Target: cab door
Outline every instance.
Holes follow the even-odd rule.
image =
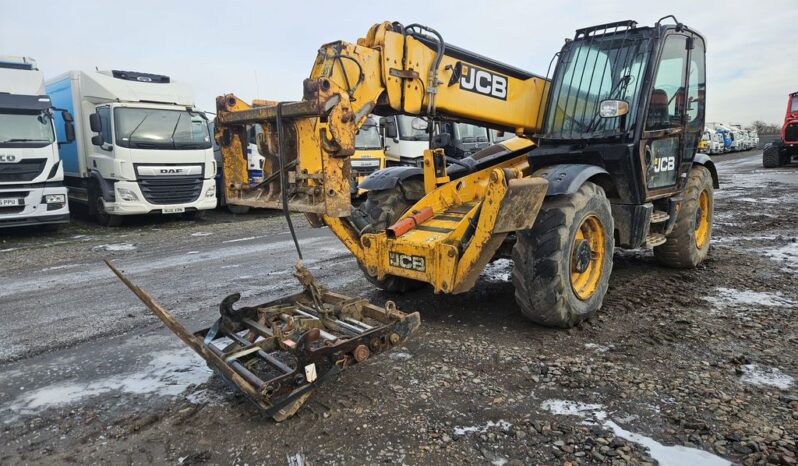
[[[697,148],[703,128],[704,100],[705,88],[703,42],[701,38],[687,33],[671,33],[666,35],[657,60],[650,91],[641,141],[641,157],[646,181],[645,196],[647,200],[670,195],[679,190],[685,180]],[[696,53],[696,64],[691,63],[691,54],[699,41],[701,46],[700,54]]]

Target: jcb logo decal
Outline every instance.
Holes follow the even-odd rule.
[[[16,156],[14,155],[0,155],[0,163],[12,163],[16,161]]]
[[[460,80],[460,88],[466,90],[506,101],[508,89],[508,78],[499,74],[495,74],[483,69],[472,66],[464,66],[464,70]]]
[[[389,252],[389,265],[395,267],[424,272],[425,270],[425,257],[408,255],[399,253]]]
[[[652,161],[652,165],[655,173],[671,171],[675,169],[675,157],[673,156],[668,157],[654,158]]]

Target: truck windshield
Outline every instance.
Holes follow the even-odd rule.
[[[429,140],[429,135],[426,130],[413,129],[412,122],[415,117],[401,115],[397,117],[398,122],[399,136],[401,140],[416,141],[425,141]]]
[[[487,129],[473,125],[461,123],[456,123],[455,125],[457,134],[456,136],[464,143],[483,142],[488,142],[488,136]]]
[[[174,149],[178,150],[199,149],[207,149],[212,147],[207,120],[204,114],[185,111],[142,108],[135,108],[122,107],[114,109],[114,117],[116,136],[116,142],[119,146],[142,149]]]
[[[545,120],[544,138],[573,139],[614,136],[620,133],[621,118],[600,118],[598,114],[600,101],[607,99],[625,100],[630,105],[624,126],[626,130],[632,129],[635,124],[639,96],[648,56],[648,39],[638,32],[619,33],[578,39],[564,47],[555,73]]]
[[[0,110],[0,147],[43,147],[51,144],[55,141],[52,120],[49,114],[44,111],[12,111]]]
[[[363,125],[357,132],[355,140],[355,147],[357,150],[378,149],[382,147],[380,135],[378,126],[375,124],[370,125]]]

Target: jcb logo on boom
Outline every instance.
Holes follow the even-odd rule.
[[[472,66],[464,66],[464,70],[460,80],[460,88],[466,90],[506,101],[508,89],[508,78],[499,74],[495,74],[483,69]]]
[[[675,169],[675,157],[673,156],[668,157],[654,158],[652,161],[652,165],[655,173],[671,171]]]
[[[0,163],[12,163],[16,161],[16,156],[14,155],[4,155],[0,154]]]
[[[389,252],[389,265],[393,267],[397,267],[421,272],[425,272],[425,258],[420,256],[407,255],[399,253]]]

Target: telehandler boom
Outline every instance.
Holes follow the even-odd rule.
[[[428,284],[437,292],[460,293],[472,289],[485,265],[497,257],[512,257],[516,301],[521,311],[534,322],[568,328],[591,316],[601,307],[611,273],[614,248],[653,248],[655,257],[669,267],[695,267],[709,251],[717,173],[710,158],[696,151],[705,122],[705,42],[701,35],[670,16],[647,28],[630,20],[579,29],[560,51],[550,80],[445,43],[440,33],[424,26],[384,22],[375,25],[355,44],[339,41],[321,46],[299,102],[244,102],[231,94],[218,97],[215,136],[221,147],[227,202],[233,204],[284,209],[291,230],[289,211],[302,212],[314,227],[327,226],[356,257],[367,279],[384,290],[400,292]],[[518,135],[460,160],[447,159],[442,149],[425,150],[423,167],[392,167],[370,174],[359,186],[368,190],[367,201],[356,207],[351,205],[349,184],[356,131],[369,115],[417,115],[416,126],[433,128],[437,121],[462,121]],[[281,340],[280,305],[316,317],[330,330],[349,317],[357,321],[364,312],[345,311],[341,298],[329,298],[308,313],[318,288],[300,268],[305,291],[297,306],[291,298],[261,308],[233,310],[231,296],[222,304],[222,327],[229,333],[249,328],[249,337],[271,321],[269,348],[293,349]],[[391,349],[418,328],[418,314],[406,315],[392,308],[369,314],[379,319],[367,324],[377,336],[372,342],[356,333],[340,340],[339,364],[326,355],[323,371],[361,361],[354,348]],[[256,186],[248,184],[246,160],[247,126],[260,125],[259,152],[265,157],[264,180]],[[313,387],[298,377],[302,389],[295,389],[283,417],[295,411]],[[277,403],[236,379],[232,381],[273,414]],[[226,348],[224,355],[257,350],[251,338]],[[207,361],[222,374],[234,372],[235,367],[211,356]],[[298,337],[306,326],[292,326],[291,342]],[[208,345],[210,330],[198,332]],[[310,361],[308,353],[295,359]]]

